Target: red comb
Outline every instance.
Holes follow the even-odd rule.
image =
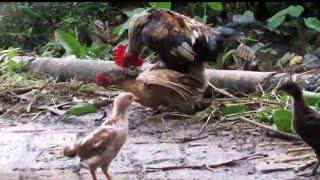
[[[96,77],[96,83],[98,86],[102,86],[105,87],[109,86],[109,85],[111,81],[111,75],[107,73],[97,73],[95,79]]]
[[[143,61],[139,56],[135,54],[131,55],[128,57],[124,58],[124,54],[127,47],[128,46],[124,45],[121,44],[117,46],[114,52],[113,57],[115,61],[115,63],[119,66],[123,68],[126,68],[130,66],[130,65],[134,65],[134,66],[138,67],[142,66],[143,62]]]

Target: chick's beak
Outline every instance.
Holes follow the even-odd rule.
[[[136,96],[134,94],[133,99],[135,101],[139,101],[140,99]]]

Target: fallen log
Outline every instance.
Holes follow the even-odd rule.
[[[28,71],[39,71],[54,77],[58,77],[62,81],[73,79],[76,79],[84,81],[95,81],[95,75],[99,72],[108,72],[120,70],[120,68],[112,61],[90,60],[78,59],[71,56],[63,58],[39,57],[17,56],[13,60],[22,63],[23,70]],[[229,70],[215,70],[206,68],[205,73],[210,83],[216,87],[226,89],[231,92],[239,92],[252,93],[262,89],[267,92],[277,85],[282,79],[287,81],[288,77],[285,73],[269,72],[257,72],[251,71]],[[297,79],[297,83],[301,85],[305,83],[306,80],[313,78],[314,74],[319,73],[320,70],[315,70],[311,72],[300,74],[293,74],[292,77]],[[144,63],[142,70],[147,68],[151,64],[147,63]],[[259,83],[262,86],[259,88]]]

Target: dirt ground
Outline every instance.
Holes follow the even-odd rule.
[[[303,179],[296,175],[302,171],[296,172],[291,167],[287,170],[265,172],[260,169],[279,167],[288,167],[295,164],[279,163],[275,161],[296,156],[297,154],[287,152],[288,149],[305,146],[301,142],[284,140],[268,136],[263,129],[245,123],[232,121],[221,122],[213,127],[214,122],[208,124],[204,132],[198,136],[203,123],[190,124],[182,119],[171,119],[165,118],[164,122],[157,116],[151,116],[151,110],[143,110],[135,103],[131,108],[129,138],[116,158],[111,164],[109,170],[114,179],[221,179],[225,180],[232,179],[242,180],[253,179]],[[31,122],[27,121],[31,118],[17,119],[10,117],[0,117],[1,128],[0,135],[0,180],[23,179],[50,179],[54,180],[65,179],[92,179],[89,170],[78,166],[79,161],[78,157],[73,159],[61,156],[60,151],[61,146],[75,139],[78,133],[84,134],[93,130],[100,124],[92,120],[101,116],[102,111],[75,118],[43,115]],[[218,166],[214,168],[207,168],[193,169],[189,168],[168,170],[150,170],[149,167],[157,167],[191,165],[215,164],[227,161],[233,161],[225,166]],[[105,179],[100,169],[98,169],[98,179]],[[107,112],[110,113],[112,105],[110,105]],[[249,156],[240,160],[231,160]],[[307,167],[304,172],[311,171]]]

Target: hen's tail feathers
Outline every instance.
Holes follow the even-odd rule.
[[[75,157],[77,155],[74,145],[70,146],[71,145],[67,145],[63,147],[62,151],[64,156],[73,157]]]
[[[225,25],[221,27],[217,28],[218,32],[220,33],[220,37],[223,39],[229,38],[232,37],[236,37],[242,34],[238,32],[235,29],[245,26],[253,24],[256,24],[257,22],[253,20],[249,20],[247,21],[236,21],[228,23]]]

